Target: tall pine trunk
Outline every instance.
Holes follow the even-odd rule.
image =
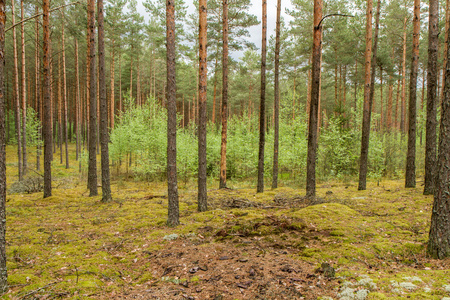
[[[267,28],[267,0],[262,0],[262,34],[261,57],[261,77],[260,96],[259,133],[259,144],[258,167],[258,174],[257,189],[257,193],[262,193],[264,190],[264,158],[265,136],[265,99],[266,77],[266,46],[267,40],[266,36]]]
[[[366,39],[365,60],[365,80],[364,91],[363,120],[362,127],[361,150],[360,160],[359,181],[358,190],[366,190],[366,179],[368,167],[368,159],[369,141],[370,127],[371,105],[371,66],[372,58],[371,60],[372,44],[372,0],[367,0],[366,27],[366,34],[365,41]]]
[[[20,106],[19,83],[19,73],[18,60],[17,45],[16,30],[13,26],[13,45],[14,67],[14,84],[13,93],[15,110],[15,119],[16,131],[17,143],[18,165],[18,172],[19,182],[23,179],[22,152],[21,123],[20,121],[21,117],[20,112]],[[12,0],[12,23],[15,24],[15,0]]]
[[[449,219],[450,211],[450,170],[448,166],[450,165],[450,67],[448,63],[445,70],[446,76],[444,91],[444,98],[442,98],[440,131],[439,140],[439,153],[437,163],[437,177],[435,187],[428,245],[427,252],[434,258],[442,259],[450,256],[450,217]],[[430,0],[430,16],[431,14],[431,7],[433,0]],[[430,22],[430,29],[435,23]],[[450,53],[450,51],[447,51],[447,59]],[[449,39],[449,32],[447,36]],[[431,29],[430,34],[431,37]]]
[[[38,17],[36,17],[35,22],[35,91],[36,111],[38,120],[41,120],[42,115],[41,112],[41,93],[40,88],[41,90],[40,73],[40,55],[39,50],[40,46],[39,39],[39,28],[40,26]],[[40,172],[40,160],[41,150],[38,144],[36,151],[36,170]],[[38,5],[35,5],[35,14],[38,14]],[[38,138],[41,139],[41,137]]]
[[[89,0],[88,7],[89,45],[89,122],[89,155],[88,180],[89,196],[98,196],[97,179],[97,160],[96,156],[97,148],[97,101],[96,97],[97,95],[96,90],[97,86],[95,64],[96,66],[95,55],[95,21],[94,0]]]
[[[406,100],[406,43],[407,19],[406,15],[404,19],[403,38],[403,42],[402,63],[402,79],[401,100],[400,121],[400,130],[403,135],[404,135],[406,126],[405,122]]]
[[[420,23],[420,0],[414,0],[414,8],[413,31],[413,42],[412,57],[410,81],[409,104],[409,115],[408,138],[408,146],[406,162],[405,183],[405,188],[412,188],[416,186],[415,173],[416,131],[416,107],[417,99],[416,95],[417,85],[418,63],[419,57],[419,45]]]
[[[207,51],[206,47],[207,43],[207,0],[200,0],[199,3],[199,87],[198,85],[199,93],[199,116],[198,139],[198,211],[207,211],[207,194],[206,153],[206,126],[207,112],[206,107],[207,93]]]
[[[50,0],[44,0],[43,3],[43,71],[44,81],[43,104],[43,126],[44,148],[44,198],[52,196],[51,177],[52,147],[52,133],[51,90],[50,56],[50,40],[49,9]]]
[[[314,0],[314,24],[313,41],[312,64],[312,72],[311,91],[309,115],[308,145],[307,164],[306,197],[315,197],[316,193],[315,170],[317,146],[318,120],[320,89],[320,75],[322,36],[322,28],[320,24],[322,17],[322,8],[323,4],[322,0]]]
[[[65,147],[65,168],[69,170],[69,163],[68,140],[68,106],[67,89],[66,66],[65,46],[64,23],[66,22],[63,22],[62,31],[62,57],[63,79],[63,93],[64,117],[63,124],[64,124],[63,128]],[[62,12],[63,16],[63,20],[65,19],[64,10],[63,8]]]
[[[275,54],[274,88],[274,146],[273,167],[272,188],[274,189],[278,187],[278,170],[279,132],[279,63],[280,41],[280,26],[281,4],[281,0],[277,0],[277,8],[276,31]]]
[[[171,0],[166,0],[166,31],[167,65],[167,110],[168,115],[167,122],[168,122],[167,129],[168,140],[167,153],[168,201],[168,219],[167,224],[170,226],[175,226],[179,225],[179,207],[177,181],[176,147],[176,131],[177,127],[176,120],[176,67],[175,61],[176,57],[175,48],[175,15],[174,2]]]
[[[21,67],[21,75],[22,89],[21,93],[22,103],[22,175],[25,176],[27,172],[27,161],[26,124],[26,109],[27,111],[26,102],[26,68],[25,57],[25,31],[24,27],[25,23],[23,21],[21,24],[21,58],[22,62]],[[24,21],[24,2],[25,1],[21,0],[21,20]]]
[[[223,27],[223,47],[222,64],[223,72],[222,70],[223,80],[222,95],[221,118],[222,127],[221,138],[221,152],[220,171],[220,175],[219,188],[226,188],[227,170],[226,158],[227,140],[227,122],[228,118],[227,114],[228,96],[228,0],[223,0],[223,21],[222,19]]]
[[[5,146],[6,142],[5,127],[5,95],[6,95],[4,78],[5,68],[5,34],[6,12],[6,5],[5,0],[1,0],[0,3],[0,294],[6,293],[8,289],[6,259],[6,180],[6,153]]]
[[[439,19],[439,0],[430,0],[429,5],[429,21],[428,50],[427,97],[427,108],[426,131],[425,162],[424,195],[429,195],[433,194],[435,187],[436,153],[436,126],[437,122],[436,117],[436,110],[437,104],[436,93],[437,69],[438,39],[439,29],[438,25]]]
[[[100,136],[101,152],[102,196],[102,202],[104,203],[112,201],[111,193],[110,180],[109,157],[108,144],[109,140],[108,127],[108,102],[106,92],[105,58],[104,35],[104,19],[103,0],[97,0],[97,10],[98,18],[97,16],[98,28],[98,47],[99,79],[100,123]]]

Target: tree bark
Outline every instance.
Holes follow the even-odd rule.
[[[365,75],[364,98],[363,120],[362,127],[361,152],[360,159],[359,181],[358,190],[366,190],[366,181],[368,165],[369,136],[370,132],[371,102],[371,70],[371,63],[372,41],[372,0],[367,0],[366,29],[366,39],[365,62]]]
[[[266,46],[267,40],[266,36],[267,28],[267,0],[262,0],[262,33],[261,56],[261,86],[260,103],[259,128],[260,133],[259,136],[259,144],[258,167],[258,172],[257,193],[262,193],[264,190],[264,158],[265,136],[265,99],[266,77]]]
[[[21,70],[22,92],[21,90],[22,106],[22,175],[25,176],[27,172],[27,155],[26,124],[26,112],[27,108],[26,97],[26,81],[25,44],[25,33],[24,24],[22,21],[21,26],[21,59],[22,61]],[[21,0],[21,20],[24,20],[24,2],[25,1]]]
[[[77,162],[79,159],[79,155],[81,148],[80,131],[82,122],[81,121],[81,114],[80,93],[79,69],[78,54],[78,41],[75,37],[75,84],[76,84],[75,88],[76,92],[75,96],[76,116],[76,158]]]
[[[13,96],[15,100],[14,102],[15,110],[15,119],[17,142],[18,164],[18,178],[20,182],[23,178],[22,151],[21,125],[20,118],[21,120],[20,110],[20,106],[19,83],[19,72],[18,61],[17,44],[16,31],[14,26],[13,31],[13,44],[14,66],[14,81]],[[12,23],[15,24],[15,0],[12,0]]]
[[[281,0],[277,0],[277,9],[276,30],[275,53],[274,88],[274,147],[273,166],[272,189],[278,188],[278,166],[279,144],[279,73],[280,39],[280,26],[281,10]]]
[[[108,102],[106,92],[105,60],[104,31],[104,19],[103,0],[97,0],[97,11],[98,35],[99,83],[100,91],[99,89],[100,103],[100,132],[101,154],[102,191],[102,202],[104,203],[112,201],[110,182],[109,155],[108,144],[109,140],[108,127]]]
[[[403,40],[402,69],[402,83],[401,98],[401,102],[400,123],[400,130],[402,134],[405,132],[406,125],[405,122],[406,100],[406,38],[407,22],[407,18],[405,15],[404,22]]]
[[[222,19],[223,27],[223,49],[222,64],[223,72],[222,70],[223,80],[222,95],[221,118],[222,125],[221,140],[221,152],[220,171],[219,188],[226,188],[227,172],[226,158],[227,142],[227,123],[228,115],[227,117],[228,95],[228,0],[223,0],[223,21]]]
[[[198,139],[198,211],[202,212],[207,210],[207,177],[206,170],[206,126],[207,112],[206,108],[207,92],[207,12],[207,0],[200,0],[199,3],[199,87],[198,85],[199,93],[199,116]]]
[[[6,142],[5,127],[5,93],[6,95],[4,78],[5,68],[5,34],[6,12],[6,5],[5,0],[1,0],[0,3],[0,294],[6,293],[8,289],[6,259],[6,153],[5,146]]]
[[[40,91],[41,87],[40,76],[40,57],[39,50],[40,46],[39,39],[39,29],[40,25],[39,22],[39,18],[36,18],[35,21],[35,91],[36,111],[38,119],[40,121],[42,116],[41,111],[41,100],[40,102],[41,95]],[[40,172],[40,160],[41,150],[38,144],[36,151],[36,170]],[[36,14],[38,14],[38,4],[35,7]]]
[[[69,170],[69,162],[68,139],[68,110],[67,87],[66,69],[65,52],[65,43],[64,26],[65,22],[63,22],[62,29],[62,57],[63,79],[63,93],[64,115],[64,130],[65,152],[65,164],[66,164],[65,168]],[[65,19],[64,9],[62,10],[63,20]]]
[[[43,125],[44,147],[44,198],[50,197],[52,194],[51,179],[52,144],[52,133],[51,90],[50,58],[50,41],[49,10],[49,0],[44,0],[43,3],[43,70],[44,82],[43,105]]]
[[[174,0],[166,0],[166,29],[167,65],[167,94],[168,116],[168,124],[167,128],[168,140],[167,156],[168,184],[168,226],[175,226],[179,225],[179,204],[178,199],[177,176],[176,151],[176,76],[175,61],[176,57],[175,52],[175,25]]]
[[[425,163],[424,190],[424,195],[430,195],[434,193],[435,186],[436,158],[436,126],[437,122],[436,117],[437,112],[436,85],[438,67],[437,66],[438,45],[439,23],[439,0],[430,0],[429,5],[429,24],[428,45],[427,90],[427,109],[426,130]]]
[[[390,132],[392,129],[392,120],[393,100],[393,77],[391,73],[389,73],[389,77],[388,82],[389,80],[388,95],[387,109],[386,116],[386,127],[388,132]],[[393,62],[394,60],[394,48],[392,48],[392,53],[391,58]]]
[[[414,188],[416,184],[415,175],[416,130],[416,107],[417,99],[416,95],[417,85],[418,65],[419,55],[419,46],[420,24],[420,0],[414,0],[414,8],[413,31],[413,42],[412,57],[410,81],[409,104],[409,115],[408,138],[408,146],[406,162],[405,183],[405,188]]]
[[[322,35],[322,28],[320,24],[322,17],[322,8],[323,4],[322,0],[314,0],[314,28],[313,41],[312,64],[312,75],[310,105],[308,142],[307,165],[306,196],[310,198],[315,197],[316,193],[315,170],[317,147],[318,118],[319,108],[320,80],[320,63],[321,57]]]
[[[440,131],[439,140],[439,154],[437,162],[437,172],[431,221],[427,252],[434,258],[442,259],[450,256],[450,218],[448,217],[450,214],[450,170],[448,166],[450,165],[450,68],[448,63],[446,69],[446,78],[444,90],[444,98],[442,99]],[[430,16],[432,10],[431,5],[436,3],[432,0],[430,2]],[[430,29],[435,29],[431,27],[436,23],[430,21]],[[447,51],[447,60],[449,57],[450,51]],[[446,38],[450,38],[449,31]]]
[[[88,187],[90,192],[89,196],[98,196],[97,181],[97,161],[96,157],[97,147],[97,101],[96,97],[97,95],[96,91],[97,87],[96,77],[95,62],[95,21],[94,0],[89,0],[88,7],[89,45],[89,75],[90,80],[89,87],[89,155],[88,178]]]
[[[111,119],[110,125],[112,130],[114,128],[115,118],[115,58],[114,39],[113,42],[113,47],[111,55],[111,64],[110,69],[111,67],[110,74],[110,90],[111,88],[110,97],[110,121]]]

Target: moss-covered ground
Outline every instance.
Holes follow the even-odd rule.
[[[112,203],[100,204],[101,197],[88,197],[85,178],[78,173],[78,164],[72,159],[69,170],[60,165],[57,153],[53,165],[53,196],[44,200],[42,193],[7,194],[7,250],[9,291],[3,298],[26,299],[44,299],[63,298],[80,299],[125,298],[151,291],[156,299],[284,299],[310,299],[326,297],[338,299],[346,286],[352,287],[354,296],[365,287],[365,280],[370,279],[367,299],[439,299],[450,296],[450,260],[438,261],[427,257],[426,250],[432,203],[432,196],[423,196],[420,179],[415,189],[405,189],[401,180],[384,180],[368,183],[367,191],[357,191],[357,183],[327,182],[318,184],[318,200],[308,201],[303,198],[305,190],[282,187],[257,195],[254,188],[234,181],[227,190],[216,190],[217,183],[211,181],[208,192],[210,211],[197,213],[195,182],[179,186],[181,225],[176,228],[167,228],[167,193],[165,183],[136,181],[113,176],[112,191],[114,199]],[[261,278],[269,278],[278,256],[283,255],[283,263],[298,264],[304,271],[280,269],[287,276],[279,277],[279,283],[268,281],[262,293],[260,284],[252,290],[250,281],[239,282],[239,275],[229,274],[236,282],[222,281],[212,294],[206,292],[214,277],[195,274],[199,269],[206,274],[198,260],[189,263],[198,266],[194,271],[188,263],[178,270],[169,264],[178,259],[170,254],[184,248],[184,257],[205,252],[217,256],[217,262],[231,260],[235,263],[243,263],[249,260],[260,263]],[[7,187],[17,180],[15,148],[7,147]],[[316,270],[325,262],[335,268],[335,276],[319,287],[325,276]],[[295,288],[298,294],[269,292],[271,284]],[[166,287],[175,287],[183,285],[182,292],[170,294]],[[227,266],[216,264],[210,259],[210,269]],[[257,278],[250,267],[248,278]],[[313,284],[300,278],[315,278]],[[167,265],[160,253],[167,253]],[[270,273],[262,274],[264,268]]]

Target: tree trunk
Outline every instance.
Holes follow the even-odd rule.
[[[370,132],[371,102],[373,95],[371,75],[371,64],[372,41],[372,0],[367,0],[366,29],[365,70],[364,102],[362,131],[361,147],[359,180],[358,190],[366,190],[366,180],[368,165],[369,136]],[[375,63],[376,56],[375,59],[372,59]]]
[[[62,139],[62,75],[61,56],[61,52],[59,52],[58,57],[58,81],[57,102],[57,111],[58,141],[58,146],[60,149],[60,164],[64,163],[63,162],[63,158]]]
[[[262,0],[262,35],[261,58],[261,80],[260,111],[260,119],[259,121],[260,125],[259,132],[260,130],[259,144],[258,167],[258,172],[257,193],[262,193],[264,190],[264,158],[265,136],[265,99],[266,77],[266,44],[267,40],[266,36],[267,28],[267,0]]]
[[[450,170],[448,166],[450,165],[450,68],[448,63],[446,69],[446,78],[444,90],[444,98],[442,99],[440,131],[439,140],[439,154],[437,162],[437,173],[435,185],[434,198],[431,221],[427,251],[434,258],[442,259],[450,256],[450,218],[448,217],[450,214]],[[432,33],[438,28],[432,28],[436,23],[430,21],[430,41]],[[432,0],[430,0],[430,18],[435,5],[438,5]],[[447,51],[447,59],[449,59],[450,51]],[[449,31],[446,38],[450,38]],[[429,82],[431,81],[429,69]],[[433,4],[433,9],[431,7]]]
[[[79,69],[78,56],[78,41],[75,37],[75,81],[76,85],[75,87],[76,93],[75,97],[76,115],[76,159],[78,162],[79,158],[79,154],[81,149],[80,133],[81,125],[81,114],[80,93]]]
[[[214,74],[214,80],[213,95],[213,99],[212,116],[212,123],[215,124],[216,99],[217,87],[217,56],[215,57]]]
[[[222,64],[223,72],[222,70],[223,80],[222,95],[221,118],[222,125],[221,140],[221,150],[220,173],[219,188],[226,188],[227,171],[226,158],[227,136],[227,122],[228,88],[228,0],[223,0],[223,49]]]
[[[21,123],[20,121],[21,117],[20,112],[20,106],[19,83],[19,73],[18,60],[17,45],[16,30],[13,26],[13,44],[14,66],[14,83],[13,94],[15,106],[15,119],[17,142],[18,164],[18,178],[20,182],[23,178],[22,153]],[[15,24],[15,0],[12,0],[12,23]]]
[[[52,140],[51,95],[51,85],[50,62],[50,41],[49,10],[50,0],[44,0],[43,3],[43,74],[44,78],[43,109],[43,126],[44,148],[44,198],[52,196],[51,177],[52,146]]]
[[[387,109],[386,116],[386,127],[388,132],[391,132],[392,128],[392,120],[393,100],[393,77],[391,73],[389,73],[389,77],[388,82],[389,80],[388,95]],[[394,60],[394,48],[392,48],[392,53],[391,58],[393,62]]]
[[[318,122],[319,104],[320,82],[320,63],[321,57],[322,35],[322,28],[320,24],[322,17],[322,8],[323,4],[322,0],[314,0],[314,28],[313,41],[312,64],[311,101],[310,104],[308,143],[307,164],[306,197],[315,197],[316,193],[315,170],[317,146],[317,136]]]
[[[275,67],[274,74],[275,78],[274,87],[274,147],[273,166],[272,189],[278,188],[278,172],[279,138],[279,63],[280,41],[280,26],[281,4],[281,0],[277,0],[277,8],[276,31],[275,54]]]
[[[438,0],[430,0],[429,7],[429,24],[428,47],[427,99],[426,139],[425,154],[425,165],[424,188],[424,195],[429,195],[433,194],[435,189],[436,159],[436,126],[437,122],[436,118],[436,114],[437,101],[436,97],[437,64],[438,44],[439,26],[438,28],[439,16],[439,4]]]
[[[442,74],[442,82],[440,85],[438,82],[439,90],[440,88],[439,95],[439,99],[443,99],[444,95],[444,89],[446,77],[446,72],[445,72],[448,61],[447,57],[448,45],[449,41],[448,40],[449,22],[450,16],[450,1],[446,0],[445,17],[445,22],[444,43],[443,55]],[[438,50],[438,56],[439,54],[439,48]],[[439,44],[439,39],[438,42]]]
[[[104,19],[103,0],[97,0],[97,9],[98,35],[99,79],[99,83],[100,91],[99,89],[100,103],[100,132],[101,154],[102,192],[102,202],[104,203],[112,201],[111,193],[110,180],[109,157],[108,144],[109,140],[108,127],[108,104],[106,92],[105,60],[104,33]]]
[[[170,0],[166,0],[166,37],[167,59],[167,87],[168,123],[167,127],[168,143],[167,153],[168,187],[168,226],[175,226],[179,225],[179,204],[178,199],[177,176],[176,151],[176,76],[175,61],[176,57],[175,52],[175,23],[174,2]]]
[[[89,100],[89,150],[88,182],[88,187],[90,191],[89,196],[98,196],[97,181],[97,161],[96,157],[97,147],[97,109],[96,88],[97,90],[95,63],[95,21],[94,0],[89,0],[88,7],[89,42],[90,46],[89,49],[90,53],[89,66],[90,81]]]
[[[380,127],[379,125],[380,131],[383,131],[384,129],[383,120],[384,122],[384,118],[383,99],[383,69],[382,65],[379,66],[380,70]]]
[[[40,83],[40,57],[39,50],[40,46],[39,39],[39,29],[40,25],[38,16],[35,20],[35,89],[36,111],[38,119],[40,121],[42,116],[41,111],[41,104],[40,97],[41,99],[40,88],[41,88]],[[40,172],[40,160],[41,150],[38,144],[36,151],[36,170]],[[38,5],[35,5],[35,11],[38,15]]]
[[[111,64],[110,69],[111,67],[110,74],[110,90],[111,88],[110,97],[110,118],[111,122],[110,123],[111,129],[113,129],[115,120],[114,118],[115,116],[115,58],[114,39],[113,41],[113,49],[111,55]]]
[[[407,22],[407,18],[405,15],[404,22],[403,43],[402,65],[402,80],[401,101],[401,105],[400,126],[400,130],[402,134],[405,132],[405,122],[406,100],[406,38]]]
[[[416,184],[415,175],[415,163],[416,141],[416,107],[417,99],[416,95],[417,85],[418,63],[419,57],[419,46],[420,24],[420,0],[414,0],[414,8],[413,31],[413,42],[412,57],[410,81],[409,104],[408,148],[406,161],[405,184],[405,188],[414,188]]]
[[[5,93],[6,95],[4,78],[5,68],[5,34],[6,12],[6,4],[4,0],[0,0],[0,5],[0,294],[6,293],[8,289],[6,259],[6,180],[6,153],[5,146],[6,142],[5,129]]]
[[[27,172],[27,155],[26,124],[26,109],[27,111],[26,102],[26,84],[25,53],[25,37],[24,22],[21,22],[21,61],[22,59],[21,73],[22,89],[21,93],[22,103],[22,157],[23,161],[22,162],[22,175],[25,176]],[[21,0],[21,20],[24,20],[24,2],[25,1]]]
[[[206,108],[207,92],[207,47],[206,49],[207,41],[207,0],[200,0],[199,3],[199,87],[198,85],[199,93],[199,116],[198,139],[198,211],[202,212],[207,210],[207,180],[206,142],[206,126],[207,112]]]

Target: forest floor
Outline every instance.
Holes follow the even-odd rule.
[[[7,199],[7,260],[10,289],[4,299],[216,299],[444,299],[450,296],[450,259],[440,261],[427,258],[426,249],[433,198],[422,195],[421,181],[415,189],[405,189],[403,180],[383,180],[369,183],[367,191],[358,191],[355,182],[323,182],[318,184],[318,197],[313,201],[304,199],[305,190],[282,187],[257,194],[255,188],[231,182],[230,189],[218,190],[215,183],[209,184],[208,197],[209,211],[197,213],[195,182],[179,187],[181,225],[176,228],[167,228],[167,193],[165,184],[116,179],[112,184],[113,203],[100,204],[101,197],[88,197],[85,180],[78,174],[78,166],[65,170],[56,155],[53,165],[53,196],[43,199],[41,193],[10,193],[17,178],[14,149],[7,147],[8,194]],[[40,176],[29,171],[31,177]]]

